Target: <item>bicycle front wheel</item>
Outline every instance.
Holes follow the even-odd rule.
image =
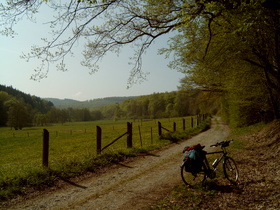
[[[239,175],[236,163],[235,162],[231,157],[227,157],[224,159],[223,168],[224,174],[226,178],[227,179],[233,184],[237,184],[239,176]]]
[[[206,167],[204,163],[203,163],[201,171],[197,173],[187,172],[186,169],[186,161],[181,167],[181,176],[183,181],[187,186],[192,187],[196,186],[203,183],[206,179]]]

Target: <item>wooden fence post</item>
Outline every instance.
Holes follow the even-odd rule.
[[[43,147],[42,162],[43,167],[48,167],[49,151],[49,133],[47,129],[43,129]]]
[[[151,144],[153,144],[153,128],[151,126]]]
[[[141,132],[140,125],[138,125],[139,134],[140,140],[140,145],[142,149],[142,137]]]
[[[127,148],[132,148],[132,123],[127,122]]]
[[[161,136],[162,134],[162,129],[161,131],[162,126],[161,128],[161,124],[162,123],[158,122],[158,135]]]
[[[176,132],[176,122],[173,122],[173,131]]]
[[[183,117],[183,130],[184,132],[186,128],[185,123],[185,119]]]
[[[193,117],[191,117],[191,127],[192,129],[194,124],[193,123]]]
[[[102,140],[101,142],[102,138],[102,130],[100,126],[96,126],[96,143],[97,143],[96,147],[97,151],[96,150],[97,154],[101,154],[101,146]]]

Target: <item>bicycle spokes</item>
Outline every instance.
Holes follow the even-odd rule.
[[[236,164],[232,158],[228,157],[224,160],[224,162],[223,167],[225,176],[232,184],[236,184],[238,180],[239,174],[238,175],[238,170]]]
[[[196,185],[200,184],[205,181],[206,177],[206,168],[204,164],[203,163],[202,170],[198,173],[187,172],[185,169],[185,165],[184,164],[181,168],[181,176],[185,184],[192,187]]]

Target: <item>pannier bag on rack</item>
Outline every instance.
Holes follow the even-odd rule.
[[[190,147],[185,147],[183,151],[184,155],[185,165],[185,170],[188,172],[197,173],[201,171],[204,158],[205,158],[206,152],[203,150],[204,146],[203,147],[199,144],[197,144]]]

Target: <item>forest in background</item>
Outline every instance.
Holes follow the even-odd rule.
[[[198,91],[179,91],[160,93],[155,93],[150,95],[135,97],[131,99],[127,99],[127,97],[111,97],[112,104],[97,107],[77,108],[70,107],[62,109],[55,107],[53,103],[35,96],[31,96],[13,88],[0,85],[0,102],[1,122],[0,126],[9,126],[15,129],[21,129],[27,126],[41,126],[53,123],[78,122],[85,121],[90,121],[108,119],[118,120],[125,119],[150,119],[174,117],[179,117],[195,115],[203,113],[217,114],[220,109],[219,101],[216,97],[211,97],[209,93]],[[104,101],[108,100],[106,97]],[[100,102],[101,98],[97,101]]]

